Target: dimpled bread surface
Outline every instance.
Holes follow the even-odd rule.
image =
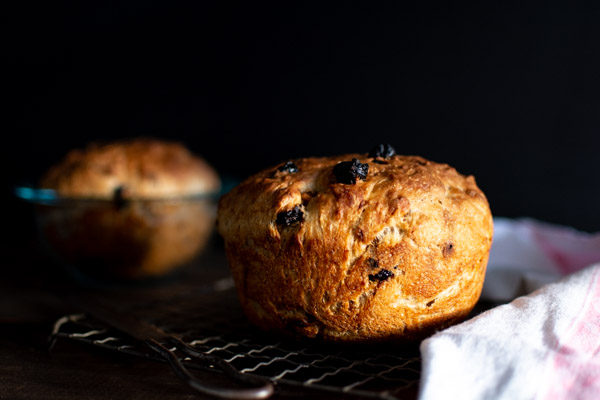
[[[220,200],[218,216],[218,230],[224,238],[228,259],[242,307],[250,320],[262,329],[338,341],[375,341],[397,339],[418,339],[464,318],[477,302],[482,288],[493,231],[492,217],[488,203],[472,176],[465,177],[448,165],[431,162],[416,156],[373,157],[365,154],[350,154],[336,157],[299,159],[267,169],[247,179]],[[355,181],[344,176],[344,168]]]

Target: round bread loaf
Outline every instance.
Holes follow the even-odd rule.
[[[182,144],[144,138],[98,145],[94,144],[90,145],[84,150],[73,150],[59,163],[50,169],[41,180],[41,187],[54,189],[59,195],[66,197],[111,199],[116,193],[135,199],[177,198],[212,192],[219,189],[220,183],[216,172],[202,159],[194,155]]]
[[[59,163],[51,168],[41,180],[41,187],[55,190],[61,199],[56,205],[39,207],[39,222],[46,241],[64,264],[95,278],[107,279],[122,278],[129,279],[161,276],[191,260],[204,246],[214,226],[215,213],[213,200],[205,196],[218,191],[220,184],[218,175],[205,161],[194,155],[181,144],[151,139],[135,139],[100,145],[90,145],[84,150],[73,150]]]
[[[336,157],[299,159],[267,169],[247,179],[219,201],[218,230],[224,238],[228,258],[242,307],[251,321],[262,328],[339,341],[366,341],[396,339],[417,339],[463,318],[471,311],[481,293],[493,230],[492,216],[486,199],[471,176],[465,177],[449,166],[428,161],[420,157],[394,155],[393,149],[381,146],[374,154],[352,154]]]

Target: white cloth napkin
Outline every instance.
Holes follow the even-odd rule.
[[[421,344],[423,363],[419,399],[600,399],[600,263],[593,263],[600,261],[600,235],[592,235],[530,220],[495,219],[495,235],[482,297],[489,300],[508,301],[519,295],[534,292],[504,305],[492,309],[470,320],[435,334]]]

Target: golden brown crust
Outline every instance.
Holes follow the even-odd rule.
[[[168,198],[202,194],[218,190],[220,184],[217,174],[205,161],[191,153],[183,145],[152,139],[135,139],[102,145],[92,144],[84,150],[73,150],[58,164],[51,168],[41,180],[41,187],[55,189],[60,195],[69,197],[112,198],[116,190],[123,188],[130,198]]]
[[[253,175],[222,198],[219,205],[218,228],[225,240],[227,254],[242,305],[250,320],[263,328],[294,332],[311,337],[319,336],[329,340],[354,341],[417,337],[464,317],[472,308],[480,295],[492,236],[492,216],[486,199],[471,176],[464,177],[447,165],[434,163],[417,156],[394,156],[388,159],[373,159],[361,153],[336,157],[299,159],[294,161],[299,170],[294,173],[278,171],[277,166]],[[354,158],[369,164],[368,177],[353,184],[336,183],[332,168],[339,163]],[[297,206],[302,210],[304,220],[288,226],[276,223],[278,214]]]
[[[205,245],[213,229],[215,216],[214,207],[211,197],[188,198],[195,195],[206,194],[217,191],[220,185],[216,172],[201,159],[192,154],[180,144],[150,139],[137,139],[101,145],[90,145],[84,150],[73,150],[61,162],[50,169],[41,182],[41,187],[54,189],[62,196],[76,199],[47,207],[41,206],[39,210],[40,225],[46,240],[65,264],[74,266],[88,275],[97,278],[141,278],[161,276],[191,260]],[[96,201],[81,201],[80,198],[100,200]]]
[[[214,223],[214,208],[210,201],[202,199],[195,201],[176,200],[170,201],[132,201],[118,208],[108,202],[82,202],[60,206],[39,206],[38,213],[40,228],[46,241],[65,264],[74,267],[88,276],[103,279],[136,279],[162,276],[191,260],[203,248],[211,233]]]

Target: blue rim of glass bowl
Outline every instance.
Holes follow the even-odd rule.
[[[71,202],[88,202],[101,203],[114,202],[114,199],[85,198],[60,196],[55,190],[42,188],[38,188],[24,185],[15,187],[13,191],[15,196],[20,199],[29,203],[41,205],[56,205]],[[138,198],[128,199],[128,201],[137,202],[135,201],[146,202],[190,201],[207,200],[217,200],[223,195],[232,189],[238,183],[235,179],[223,178],[221,189],[218,191],[179,197],[149,198]]]

